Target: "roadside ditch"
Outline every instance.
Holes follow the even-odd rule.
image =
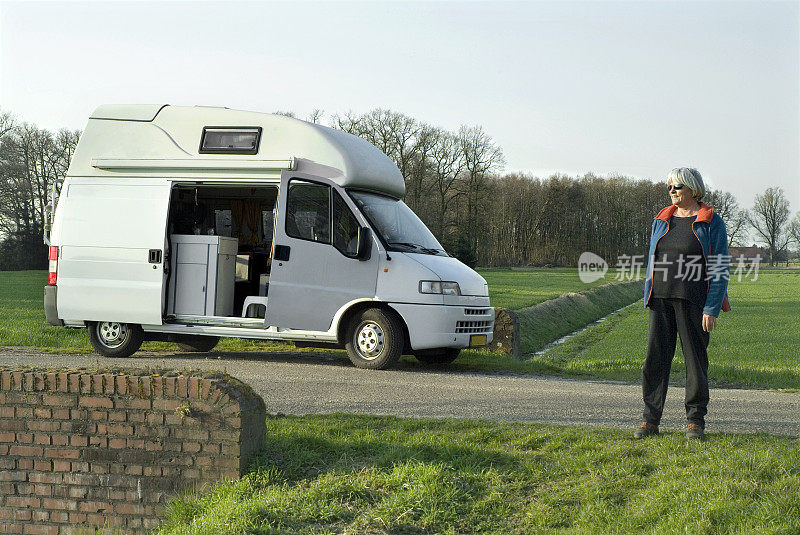
[[[520,360],[538,352],[552,344],[561,341],[602,320],[642,298],[644,285],[643,279],[634,281],[609,283],[579,292],[571,292],[533,306],[515,310],[496,308],[495,338],[489,349],[506,353]]]

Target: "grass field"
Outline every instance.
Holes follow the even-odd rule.
[[[682,435],[670,434],[634,442],[628,432],[538,425],[459,421],[414,420],[380,417],[336,415],[269,419],[264,451],[248,475],[240,480],[221,484],[207,493],[182,497],[172,503],[159,534],[277,533],[337,533],[360,534],[395,533],[583,533],[789,534],[800,533],[800,447],[793,439],[763,436],[711,435],[705,443],[688,443]]]
[[[534,305],[559,296],[567,292],[578,292],[586,289],[613,281],[615,270],[609,270],[605,278],[589,284],[584,283],[579,279],[577,268],[534,268],[532,269],[483,269],[478,271],[487,281],[492,306],[506,308],[514,310]]]

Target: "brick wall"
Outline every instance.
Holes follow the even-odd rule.
[[[110,370],[106,372],[35,370],[16,371],[0,368],[0,533],[43,534],[77,533],[91,526],[103,526],[124,532],[140,533],[155,526],[168,498],[181,491],[204,486],[223,478],[239,478],[253,454],[258,451],[264,438],[266,413],[263,400],[242,383],[224,374],[145,372]]]

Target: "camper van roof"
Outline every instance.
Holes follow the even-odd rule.
[[[92,114],[74,155],[68,172],[69,176],[122,176],[166,169],[198,172],[205,169],[246,170],[251,174],[260,170],[288,168],[330,178],[342,186],[377,190],[400,198],[406,193],[403,176],[391,159],[369,142],[345,132],[285,116],[215,107],[158,105],[106,105],[98,107]],[[257,148],[250,154],[221,151],[200,151],[205,129],[225,129],[229,128],[258,131]]]

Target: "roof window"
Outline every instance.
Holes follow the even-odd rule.
[[[261,127],[204,127],[199,152],[209,154],[258,154],[260,140]]]

